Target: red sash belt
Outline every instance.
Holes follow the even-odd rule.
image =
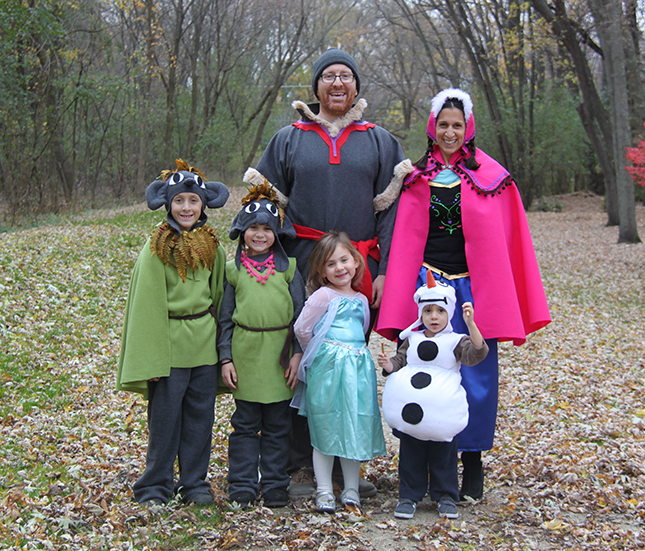
[[[380,261],[380,250],[378,247],[378,240],[376,236],[374,238],[364,241],[352,242],[364,259],[366,264],[363,278],[361,282],[359,291],[366,295],[368,301],[372,301],[372,280],[371,275],[367,266],[367,259],[368,255],[375,259],[377,262]],[[302,239],[319,240],[326,233],[321,231],[301,225],[293,224],[297,237]]]

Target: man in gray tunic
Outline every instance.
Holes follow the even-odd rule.
[[[395,137],[382,128],[362,119],[367,103],[363,98],[354,103],[360,89],[360,78],[355,60],[347,53],[338,49],[328,49],[314,64],[312,88],[320,103],[308,105],[298,100],[292,104],[301,117],[298,121],[278,131],[268,145],[255,169],[249,169],[245,175],[245,182],[257,183],[265,178],[283,195],[282,200],[287,205],[286,213],[293,222],[298,238],[283,243],[287,254],[296,258],[299,271],[306,279],[308,271],[307,260],[320,236],[331,229],[346,232],[366,258],[370,274],[363,283],[362,291],[376,310],[380,303],[395,215],[392,205],[396,199],[402,179],[411,170]],[[314,493],[311,447],[305,418],[294,415],[290,454],[291,485],[289,491],[291,498],[307,497]],[[375,496],[376,488],[365,481],[361,481],[361,497]]]

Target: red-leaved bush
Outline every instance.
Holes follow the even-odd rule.
[[[636,148],[626,148],[626,159],[634,165],[630,167],[626,167],[626,169],[638,185],[645,187],[645,141],[641,141]]]

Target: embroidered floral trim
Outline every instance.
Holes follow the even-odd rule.
[[[457,193],[451,205],[446,205],[434,194],[431,195],[430,207],[436,219],[438,219],[440,224],[439,229],[447,231],[450,235],[461,227],[461,193]]]

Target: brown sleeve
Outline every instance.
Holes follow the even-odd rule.
[[[406,365],[407,365],[407,351],[409,347],[409,339],[406,338],[398,349],[394,357],[389,358],[393,365],[393,372],[397,371]],[[383,371],[383,375],[386,376],[391,375],[384,370]]]
[[[455,348],[454,352],[456,359],[466,366],[473,366],[484,360],[488,354],[489,348],[485,340],[482,348],[476,348],[472,342],[471,338],[468,336],[464,336]]]

